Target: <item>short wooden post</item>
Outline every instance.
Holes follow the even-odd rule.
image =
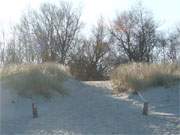
[[[33,118],[37,118],[38,116],[37,108],[33,102],[32,105],[32,110]]]
[[[148,102],[144,102],[143,109],[143,115],[148,115]]]

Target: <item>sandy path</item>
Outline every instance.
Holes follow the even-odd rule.
[[[7,95],[5,99],[1,98],[5,102],[1,102],[1,135],[11,135],[15,134],[19,135],[40,135],[79,134],[89,135],[100,134],[106,135],[113,134],[136,134],[140,135],[153,134],[177,134],[179,131],[179,125],[178,121],[179,113],[179,104],[177,103],[179,99],[179,89],[174,90],[174,93],[169,95],[169,101],[170,103],[172,98],[174,99],[171,104],[174,104],[174,108],[170,107],[163,110],[157,110],[156,105],[156,101],[151,107],[153,113],[148,116],[143,116],[141,113],[141,103],[135,95],[125,100],[118,97],[113,97],[108,90],[104,90],[100,88],[92,86],[75,81],[70,80],[65,83],[71,95],[64,97],[58,97],[54,98],[50,101],[37,100],[39,115],[41,116],[38,118],[33,120],[31,117],[31,109],[30,111],[31,101],[27,99],[16,97],[10,97],[8,100],[9,94],[5,94],[1,90],[1,95]],[[155,99],[157,96],[153,95],[153,92],[148,94]],[[167,114],[167,116],[161,114],[157,112],[163,112]],[[12,99],[16,101],[14,104],[10,102]],[[148,93],[143,94],[147,97]],[[162,93],[161,98],[164,97]],[[160,101],[157,101],[159,105]],[[164,102],[163,100],[161,106]],[[172,116],[168,114],[173,114]]]

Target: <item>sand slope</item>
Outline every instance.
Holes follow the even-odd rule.
[[[180,110],[179,102],[180,94],[180,87],[176,87],[167,89],[161,88],[152,89],[141,93],[150,103],[150,112],[149,116],[142,116],[142,104],[137,95],[132,95],[117,97],[111,95],[111,91],[105,88],[111,88],[109,87],[103,87],[107,82],[100,83],[102,82],[95,83],[94,87],[92,82],[91,85],[72,80],[67,80],[64,85],[69,89],[69,96],[61,97],[59,96],[53,97],[49,102],[41,99],[34,99],[38,106],[39,118],[35,119],[32,119],[31,108],[31,104],[32,100],[20,97],[13,93],[7,90],[0,90],[1,114],[0,124],[1,135],[58,135],[63,134],[72,135],[76,134],[91,135],[97,134],[95,135],[126,134],[140,135],[159,134],[178,134],[180,130],[179,122]],[[15,104],[11,102],[15,100]]]

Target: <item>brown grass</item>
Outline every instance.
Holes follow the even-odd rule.
[[[2,82],[2,87],[5,89],[10,89],[14,90],[20,95],[26,96],[27,97],[31,97],[35,95],[39,95],[48,98],[52,95],[53,92],[57,92],[62,95],[63,95],[67,94],[67,90],[64,88],[63,84],[64,80],[70,76],[69,72],[68,72],[67,68],[59,64],[51,63],[46,63],[42,64],[36,64],[16,65],[12,65],[6,66],[2,68],[0,73],[1,77],[0,79],[3,83]]]
[[[169,87],[175,84],[180,83],[180,65],[174,64],[154,64],[136,63],[128,63],[130,64],[125,64],[121,65],[115,69],[111,75],[112,84],[113,84],[114,91],[119,92],[131,91],[142,90],[151,87],[162,86]]]

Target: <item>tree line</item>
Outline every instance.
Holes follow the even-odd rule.
[[[3,33],[1,33],[0,50],[0,60],[1,64],[12,64],[33,63],[54,62],[68,65],[72,74],[77,78],[83,80],[100,80],[108,78],[108,74],[111,70],[113,68],[122,63],[131,62],[160,62],[164,63],[169,62],[178,62],[180,47],[180,26],[175,29],[172,33],[163,32],[158,30],[159,26],[155,20],[152,13],[141,5],[136,5],[128,10],[117,15],[114,20],[107,24],[103,17],[99,18],[96,25],[92,29],[88,37],[82,36],[81,32],[83,29],[83,23],[81,20],[81,12],[71,4],[67,2],[61,2],[59,6],[53,4],[47,3],[42,4],[39,10],[29,10],[24,14],[23,14],[19,23],[14,25],[10,37],[7,41]]]

